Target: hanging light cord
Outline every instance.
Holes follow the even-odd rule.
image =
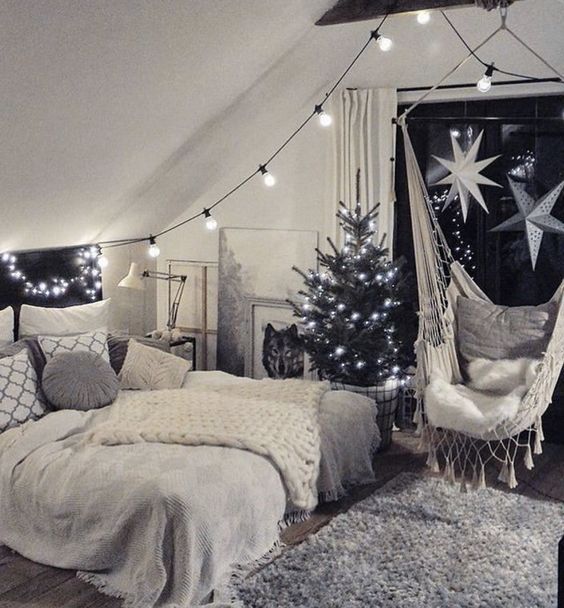
[[[205,215],[205,211],[211,211],[240,189],[262,171],[258,168],[204,210],[193,215],[157,233],[153,234],[153,238],[159,238]],[[386,14],[381,21],[376,30],[372,31],[369,38],[335,83],[326,94],[321,106],[330,98],[343,80],[367,49],[370,44],[373,40],[377,40],[380,30],[388,18],[388,14]],[[317,114],[315,108],[307,117],[284,141],[270,156],[262,166],[266,166],[276,158]],[[112,241],[102,241],[98,243],[105,249],[130,245],[141,242],[148,241],[150,237],[139,237],[141,238],[123,239],[119,239]]]
[[[230,190],[202,211],[197,213],[151,236],[155,239],[161,237],[201,217],[209,217],[209,212],[214,209],[259,174],[266,171],[266,166],[276,158],[293,140],[318,113],[322,106],[332,95],[366,50],[373,40],[377,41],[380,36],[380,30],[388,18],[387,13],[379,24],[376,30],[372,31],[369,38],[330,89],[325,95],[324,99],[283,142],[270,156],[267,160]],[[487,63],[477,54],[478,50],[501,31],[505,30],[516,40],[540,60],[546,66],[558,76],[558,82],[564,84],[564,79],[560,73],[507,27],[506,23],[507,9],[501,9],[502,24],[477,47],[471,48],[444,11],[440,11],[446,21],[461,42],[470,54],[452,70],[436,85],[414,104],[409,110],[405,112],[404,116],[432,92],[445,80],[462,66],[470,57],[474,58],[487,69],[524,80],[537,81],[537,77],[530,76],[508,71]],[[149,241],[151,237],[143,237],[105,241],[99,241],[99,245],[106,249],[131,245],[137,243]]]
[[[509,76],[526,80],[535,81],[539,79],[536,77],[513,72],[505,70],[488,63],[479,57],[477,53],[469,45],[449,18],[444,11],[441,10],[440,12],[448,24],[462,43],[474,58],[486,68],[491,68],[496,72]],[[503,24],[499,31],[504,30],[508,31],[509,34],[515,37],[513,33],[505,24],[505,18],[503,18]],[[560,82],[563,83],[561,75],[548,64],[543,61],[550,69],[556,73],[560,79]],[[533,51],[529,47],[525,45],[527,49]]]

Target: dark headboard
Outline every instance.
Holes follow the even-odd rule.
[[[96,260],[99,250],[98,245],[87,245],[87,246],[52,249],[5,252],[0,253],[0,309],[10,306],[14,307],[16,314],[16,326],[21,304],[49,307],[64,307],[92,302],[102,299],[101,272]]]

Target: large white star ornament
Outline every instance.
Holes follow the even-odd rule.
[[[480,174],[483,170],[497,159],[500,155],[479,161],[476,160],[483,136],[483,130],[479,135],[466,154],[462,150],[455,136],[452,132],[451,139],[455,160],[451,161],[434,156],[436,160],[444,166],[451,173],[433,185],[451,184],[451,187],[444,205],[443,211],[447,208],[457,195],[459,195],[464,222],[466,222],[470,200],[469,194],[473,196],[486,212],[489,212],[481,192],[479,185],[485,185],[501,187],[501,185]]]
[[[564,223],[551,215],[552,210],[564,188],[564,180],[540,199],[536,200],[526,191],[526,184],[515,180],[508,176],[510,186],[519,212],[492,229],[493,232],[512,231],[526,231],[533,271],[535,268],[539,251],[544,231],[564,235]]]

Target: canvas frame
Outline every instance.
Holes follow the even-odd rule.
[[[302,230],[262,228],[248,228],[225,227],[220,230],[219,267],[217,368],[234,375],[249,376],[249,323],[248,300],[276,300],[281,305],[287,307],[286,298],[294,299],[304,284],[300,276],[292,270],[292,265],[304,269],[317,268],[318,262],[315,251],[319,243],[319,232],[312,230]]]

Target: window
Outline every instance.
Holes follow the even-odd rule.
[[[455,258],[461,262],[477,283],[495,303],[510,305],[531,305],[548,301],[564,277],[564,236],[544,231],[535,271],[532,267],[526,234],[522,232],[491,232],[492,228],[518,213],[508,177],[525,186],[527,192],[537,200],[564,180],[564,96],[422,104],[410,114],[409,129],[415,151],[440,223]],[[463,220],[458,198],[443,211],[444,196],[450,187],[433,185],[447,174],[446,170],[433,156],[452,159],[451,135],[456,137],[463,150],[467,150],[483,129],[484,134],[477,160],[502,155],[482,173],[503,187],[481,186],[482,191],[489,213],[485,212],[474,199],[471,203],[466,224]],[[398,132],[396,184],[397,201],[396,214],[395,256],[405,256],[414,271],[413,249],[402,137]],[[556,392],[559,405],[551,410],[553,416],[562,410],[559,426],[564,429],[564,383],[562,377]],[[564,222],[564,192],[552,210],[552,216]]]

